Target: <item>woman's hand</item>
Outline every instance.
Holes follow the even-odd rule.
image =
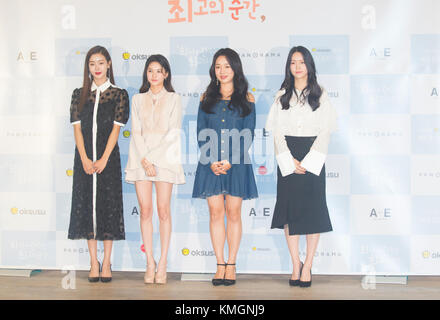
[[[304,174],[306,173],[306,169],[301,166],[301,162],[300,162],[296,159],[294,158],[295,169],[294,173],[299,174]]]
[[[220,163],[222,166],[222,172],[225,172],[222,174],[227,174],[227,172],[232,166],[229,162],[228,160],[222,160],[224,161],[220,161]]]
[[[141,161],[142,166],[146,172],[147,176],[151,177],[156,176],[156,172],[154,167],[152,163],[150,162],[145,158]]]
[[[108,160],[109,159],[103,158],[101,158],[93,163],[93,166],[95,170],[98,174],[101,174],[102,172],[105,168],[107,164]]]
[[[223,161],[218,161],[211,164],[211,169],[215,175],[226,174],[227,174],[227,172],[231,167],[231,165],[228,160],[221,160]]]
[[[224,170],[223,172],[223,167],[221,163],[221,162],[216,161],[218,162],[213,162],[210,167],[214,174],[218,176],[218,175],[223,174],[225,174]]]
[[[91,175],[94,173],[95,173],[96,170],[95,170],[93,162],[88,158],[84,158],[86,159],[82,159],[83,170],[84,170],[86,174]]]

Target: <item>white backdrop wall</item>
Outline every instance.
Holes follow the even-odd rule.
[[[320,83],[326,88],[339,115],[339,130],[332,137],[327,164],[328,204],[334,232],[322,235],[314,263],[314,274],[440,274],[440,0],[312,0],[308,1],[262,0],[182,0],[104,1],[68,0],[11,1],[1,0],[0,105],[0,267],[58,269],[73,266],[77,269],[88,269],[89,257],[85,240],[67,240],[67,232],[70,214],[74,142],[73,131],[69,121],[69,109],[72,90],[82,85],[83,64],[87,50],[98,43],[111,51],[117,85],[128,90],[130,97],[138,91],[146,58],[151,54],[162,53],[169,58],[172,68],[174,88],[182,96],[184,111],[182,139],[186,184],[175,188],[172,203],[173,233],[169,256],[169,272],[214,272],[215,260],[209,236],[209,215],[205,200],[190,199],[197,160],[196,119],[199,97],[208,84],[208,71],[214,51],[222,47],[230,47],[239,52],[257,106],[257,129],[252,155],[260,198],[243,203],[243,235],[237,263],[239,272],[260,273],[291,273],[291,264],[282,230],[270,230],[276,191],[276,174],[272,138],[263,128],[268,110],[282,81],[287,51],[294,45],[304,45],[310,49],[315,59]],[[123,183],[126,240],[114,243],[113,270],[144,270],[145,263],[139,226],[139,211],[134,186]],[[130,120],[119,137],[122,165],[126,165],[131,126]],[[155,256],[159,254],[158,221],[155,217]],[[305,240],[301,239],[301,258],[305,258]]]

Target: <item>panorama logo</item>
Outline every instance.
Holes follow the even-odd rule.
[[[184,176],[187,177],[195,177],[196,175],[196,170],[191,170],[189,171],[184,171]]]
[[[6,134],[7,137],[22,137],[24,138],[29,137],[38,137],[47,136],[47,135],[41,132],[33,131],[7,131]]]
[[[421,177],[438,178],[440,178],[440,172],[436,171],[438,172],[418,172],[418,176]]]
[[[400,137],[404,136],[402,131],[388,130],[371,130],[365,129],[367,130],[361,130],[357,131],[357,136],[364,137],[372,137],[376,138],[391,137]]]
[[[89,252],[88,248],[84,248],[80,247],[81,248],[71,247],[65,247],[63,250],[64,253],[69,253],[88,254]],[[104,253],[104,249],[97,248],[97,253],[102,254],[100,253]]]
[[[252,59],[261,58],[281,58],[282,56],[281,52],[257,52],[257,51],[255,52],[239,53],[240,58],[244,59],[249,58],[254,58]]]
[[[74,170],[70,168],[66,170],[66,176],[71,177],[73,176]]]
[[[177,92],[181,97],[186,98],[193,98],[200,99],[200,98],[203,94],[203,92]]]
[[[343,256],[342,252],[338,251],[334,251],[327,250],[323,251],[316,251],[314,257],[341,257]],[[299,253],[300,257],[305,257],[307,256],[307,252],[304,251],[300,251]]]

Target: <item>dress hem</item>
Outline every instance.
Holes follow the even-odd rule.
[[[298,235],[303,235],[318,234],[331,232],[333,231],[332,227],[329,231],[329,229],[324,229],[316,231],[298,232],[290,232],[290,227],[289,230],[289,236]],[[284,225],[282,226],[271,226],[271,229],[284,229]]]
[[[185,179],[184,178],[182,179],[178,178],[174,180],[169,179],[165,179],[157,176],[151,177],[147,176],[144,172],[143,168],[138,168],[136,169],[125,169],[125,178],[124,180],[126,183],[135,184],[136,181],[144,181],[161,182],[165,182],[177,185],[181,185],[186,183]],[[172,171],[168,169],[165,170],[167,170],[175,175],[175,177],[178,177],[179,175]],[[138,174],[139,171],[142,171],[142,174]],[[144,177],[138,178],[138,177],[140,175]]]
[[[208,198],[212,196],[221,195],[228,195],[242,198],[242,200],[249,200],[258,198],[258,195],[256,195],[248,196],[244,197],[240,195],[236,195],[231,193],[227,191],[223,191],[219,193],[208,194],[192,195],[192,198],[204,199]]]
[[[110,241],[118,241],[125,240],[125,236],[121,237],[109,238],[103,238],[97,237],[99,238],[93,238],[86,236],[77,236],[73,237],[69,236],[68,239],[71,240],[90,240],[105,241],[109,240]]]

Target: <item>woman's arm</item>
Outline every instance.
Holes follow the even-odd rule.
[[[127,123],[129,115],[129,99],[128,94],[126,90],[119,90],[119,96],[116,103],[114,111],[114,122],[112,130],[108,138],[105,150],[101,158],[94,162],[94,167],[97,173],[102,173],[106,166],[109,158],[114,148],[117,143],[120,131],[121,126],[123,126]]]
[[[272,131],[274,142],[275,152],[277,163],[283,177],[289,175],[293,173],[301,174],[305,174],[305,169],[301,167],[301,163],[296,159],[292,155],[286,141],[284,132],[283,123],[280,118],[283,116],[287,116],[287,111],[285,115],[280,115],[280,112],[285,112],[281,110],[281,106],[279,101],[279,97],[284,93],[283,89],[276,94],[275,100],[270,109],[266,123],[265,127],[267,131]]]
[[[77,123],[73,125],[74,129],[74,134],[76,146],[78,150],[85,173],[90,175],[94,173],[96,171],[93,165],[93,161],[89,159],[86,153],[83,135],[81,129],[81,123]]]
[[[316,138],[309,151],[302,161],[302,166],[308,171],[316,175],[319,175],[326,159],[331,133],[336,130],[336,126],[337,116],[336,111],[331,104],[326,92],[323,90],[320,103],[321,103],[320,108],[313,112],[321,112],[318,118],[320,130]]]
[[[138,100],[142,96],[136,95],[132,98],[131,119],[131,126],[132,124],[131,133],[131,139],[134,144],[140,158],[140,164],[143,168],[148,176],[155,176],[156,174],[153,165],[146,159],[149,149],[145,143],[144,138],[142,134],[142,126],[141,119],[139,113],[140,104]]]
[[[247,98],[252,108],[250,114],[244,117],[243,126],[242,132],[238,132],[238,137],[232,137],[232,146],[231,151],[232,151],[229,155],[229,160],[225,160],[221,161],[223,168],[225,172],[231,168],[231,164],[236,164],[236,161],[242,162],[242,160],[245,165],[251,163],[249,156],[249,150],[253,142],[256,124],[256,113],[255,100],[254,96],[250,93],[248,93]],[[241,141],[243,137],[243,149]]]
[[[95,169],[98,174],[102,173],[106,166],[109,158],[118,140],[120,129],[120,125],[114,124],[112,130],[110,134],[103,154],[101,158],[93,163],[93,165]]]
[[[160,139],[157,144],[157,147],[150,149],[146,157],[147,161],[159,167],[163,167],[172,171],[175,171],[175,164],[181,164],[181,139],[182,113],[181,97],[177,94],[175,94],[169,99],[173,99],[168,103],[173,103],[168,120],[168,130]]]

